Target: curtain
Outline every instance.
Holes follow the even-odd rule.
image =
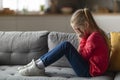
[[[0,10],[2,10],[3,9],[2,0],[0,0]]]
[[[0,9],[5,8],[9,8],[16,11],[16,10],[19,11],[23,11],[21,10],[25,9],[29,11],[39,11],[40,9],[40,5],[44,5],[46,9],[48,6],[48,0],[0,0]]]

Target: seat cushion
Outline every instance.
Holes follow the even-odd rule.
[[[70,33],[56,32],[50,32],[48,36],[48,44],[49,52],[51,50],[56,46],[63,41],[69,41],[77,50],[78,44],[78,39],[75,33]],[[63,57],[59,60],[52,64],[52,66],[56,66],[67,67],[71,67],[71,66],[65,57],[66,56]]]
[[[48,47],[47,43],[48,33],[50,32],[46,31],[25,31],[27,32],[21,31],[10,31],[6,32],[4,31],[2,32],[1,30],[0,35],[0,64],[3,65],[11,65],[26,64],[30,62],[33,58],[36,59],[37,59],[42,55],[48,51]]]
[[[114,80],[120,80],[120,72],[117,72],[114,78]]]
[[[77,77],[73,70],[71,69],[73,68],[58,67],[51,67],[53,66],[46,67],[45,71],[46,75],[44,76],[29,76],[31,77],[27,76],[21,76],[18,72],[17,70],[18,66],[0,66],[0,80],[113,80],[113,78],[109,76],[104,76],[92,77],[88,78],[84,77]]]

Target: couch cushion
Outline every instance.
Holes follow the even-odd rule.
[[[120,42],[120,33],[118,32],[112,32],[110,33],[111,39],[111,48],[110,61],[110,66],[109,70],[114,71],[120,71],[120,61],[119,63],[120,59],[120,44],[119,46]]]
[[[18,72],[17,70],[18,66],[0,66],[0,80],[113,80],[113,78],[109,76],[104,76],[92,77],[88,78],[84,77],[77,77],[73,70],[72,69],[72,68],[57,67],[52,67],[50,66],[45,68],[46,74],[45,76],[29,76],[31,77],[27,76],[21,76]]]
[[[50,32],[46,31],[30,31],[26,32],[18,31],[14,31],[4,32],[6,31],[2,32],[1,30],[0,35],[0,64],[10,64],[8,65],[17,64],[26,64],[31,61],[32,58],[36,59],[42,55],[42,54],[47,52],[48,50],[47,40],[48,34]]]
[[[78,45],[78,41],[77,37],[75,33],[70,33],[56,32],[50,32],[50,34],[48,36],[48,46],[49,50],[51,50],[57,45],[63,41],[67,41],[71,42],[76,49],[77,49]],[[65,57],[66,56],[63,57],[59,60],[56,62],[51,65],[53,66],[60,66],[67,67],[71,67],[69,63]]]
[[[116,74],[114,78],[114,80],[120,80],[120,72],[116,73]]]

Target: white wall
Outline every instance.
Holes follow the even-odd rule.
[[[45,15],[41,16],[37,15],[39,16],[0,16],[0,30],[6,30],[4,31],[8,30],[10,31],[14,30],[18,30],[21,31],[22,29],[22,31],[37,30],[37,31],[39,30],[43,30],[56,31],[67,32],[71,32],[72,30],[69,22],[70,18],[70,16],[66,15],[68,16],[64,15]]]
[[[68,32],[73,32],[72,28],[71,27],[69,22],[71,15],[45,15],[41,16],[37,15],[39,16],[0,16],[0,31],[37,31],[44,30],[53,31]],[[114,15],[110,14],[112,15],[94,15],[95,19],[99,26],[107,32],[116,31],[120,31],[120,15]]]
[[[95,19],[99,26],[107,32],[109,32],[118,31],[116,32],[120,31],[120,15],[95,15]]]

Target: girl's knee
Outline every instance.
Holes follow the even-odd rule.
[[[68,46],[73,45],[68,41],[63,41],[62,44],[66,46]]]

